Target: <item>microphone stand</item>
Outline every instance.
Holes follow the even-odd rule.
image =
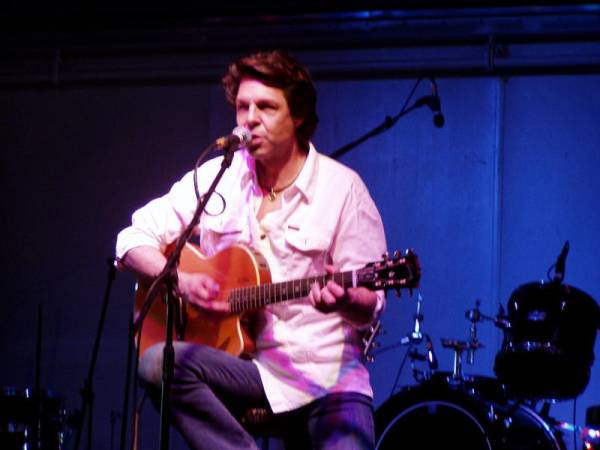
[[[99,322],[93,347],[91,360],[87,377],[84,382],[84,385],[80,392],[82,399],[82,405],[80,410],[76,411],[73,417],[77,430],[75,441],[74,448],[78,450],[80,443],[86,415],[89,409],[87,425],[87,449],[91,450],[92,446],[93,424],[93,405],[94,401],[93,380],[100,344],[100,339],[102,334],[108,306],[112,285],[115,278],[115,270],[114,261],[111,257],[107,259],[108,267],[107,282],[104,294],[103,303]]]
[[[34,417],[35,421],[34,427],[35,427],[33,438],[34,439],[33,448],[34,450],[42,448],[43,427],[42,420],[43,399],[41,387],[41,366],[42,344],[43,309],[43,305],[38,303],[37,329],[36,344],[35,367],[35,381],[33,395],[35,411]]]
[[[166,321],[165,344],[163,351],[162,383],[161,390],[159,450],[167,450],[169,438],[170,394],[173,377],[174,356],[173,339],[173,316],[177,297],[174,293],[177,282],[177,270],[182,249],[191,237],[194,229],[211,196],[214,192],[226,169],[230,167],[235,150],[231,147],[226,147],[220,169],[208,190],[200,199],[193,217],[188,225],[178,239],[174,250],[168,258],[163,269],[150,287],[139,314],[131,330],[132,336],[140,332],[143,322],[160,288],[164,289],[163,299],[166,304]],[[201,155],[200,160],[213,149],[215,145],[210,145]]]
[[[137,353],[134,343],[134,338],[132,334],[132,329],[134,321],[133,313],[129,321],[128,345],[126,365],[126,371],[122,411],[119,447],[120,450],[125,450],[127,423],[129,416],[129,405],[131,382],[131,377],[133,369],[133,362],[132,356],[135,351],[136,357],[135,361],[137,362]],[[133,403],[135,406],[135,386],[134,389],[134,396]],[[137,373],[137,363],[135,365],[135,373]]]
[[[412,97],[417,87],[423,79],[419,78],[416,82],[411,91],[404,106],[398,114],[392,117],[386,116],[382,123],[362,136],[351,142],[337,149],[329,155],[332,159],[337,159],[360,144],[373,137],[393,127],[400,118],[406,115],[414,110],[426,105],[429,105],[433,99],[433,96],[427,96],[419,98],[408,108],[406,106]]]

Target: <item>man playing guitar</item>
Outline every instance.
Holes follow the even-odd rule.
[[[376,320],[384,306],[384,295],[377,285],[360,285],[354,271],[381,257],[386,248],[383,226],[378,212],[362,180],[355,172],[318,152],[310,141],[317,124],[316,92],[308,71],[283,51],[252,54],[231,64],[223,80],[227,100],[235,107],[237,125],[248,128],[252,138],[247,147],[235,153],[232,164],[218,186],[224,204],[214,214],[203,214],[196,229],[200,247],[188,250],[194,258],[216,258],[198,269],[181,261],[176,291],[190,310],[208,319],[202,330],[196,330],[198,341],[174,341],[175,363],[172,390],[172,420],[192,449],[229,449],[256,448],[255,441],[237,419],[248,408],[267,408],[277,417],[288,418],[289,427],[281,428],[286,448],[363,449],[373,448],[372,390],[367,371],[361,361],[360,332]],[[192,218],[196,205],[192,173],[187,174],[166,193],[133,213],[132,224],[119,233],[116,246],[119,264],[137,274],[141,281],[153,279],[164,268],[166,251]],[[265,269],[276,286],[253,317],[253,353],[226,349],[211,343],[212,336],[219,333],[210,323],[222,323],[237,310],[228,283],[241,270],[239,265],[251,265],[251,274]],[[162,343],[150,342],[141,348],[140,375],[151,393],[161,387]],[[200,192],[205,192],[220,167],[220,157],[207,162],[197,170]],[[309,278],[345,270],[349,278]],[[303,278],[311,282],[302,290],[286,281]],[[239,251],[242,255],[243,264],[236,259]]]

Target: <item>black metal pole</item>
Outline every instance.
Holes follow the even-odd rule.
[[[127,431],[127,424],[129,416],[129,401],[131,385],[134,347],[134,337],[130,334],[133,326],[133,313],[129,323],[128,344],[126,368],[125,382],[121,420],[120,441],[120,450],[125,450]]]
[[[94,398],[93,385],[93,380],[99,349],[100,341],[103,329],[110,296],[110,293],[116,272],[113,258],[108,258],[108,268],[107,282],[104,295],[102,308],[94,343],[88,374],[84,382],[84,385],[80,392],[82,397],[82,406],[77,415],[77,431],[74,449],[78,450],[80,444],[82,431],[87,413],[89,409],[88,434],[88,440],[87,449],[91,450],[92,446],[92,430],[93,426],[92,419],[92,411]]]

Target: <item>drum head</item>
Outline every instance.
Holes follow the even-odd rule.
[[[479,450],[564,450],[564,445],[547,424],[533,411],[525,407],[505,401],[498,402],[488,399],[484,389],[479,391],[471,386],[456,386],[452,387],[434,381],[405,389],[385,402],[375,413],[376,433],[376,448],[382,450],[396,450],[402,448],[435,449],[453,448]],[[483,379],[487,386],[489,379]]]

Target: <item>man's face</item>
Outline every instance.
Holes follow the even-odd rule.
[[[277,161],[285,160],[297,144],[295,133],[295,129],[299,121],[292,118],[287,102],[282,89],[268,86],[257,80],[248,78],[244,78],[240,83],[236,100],[236,118],[238,126],[245,126],[251,131],[252,139],[248,149],[254,158],[262,162]]]

